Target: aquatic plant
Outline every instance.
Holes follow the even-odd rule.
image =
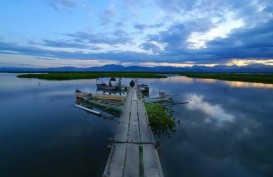
[[[148,116],[151,127],[154,134],[158,135],[162,134],[169,135],[173,132],[175,132],[175,130],[176,124],[180,121],[176,122],[174,115],[174,111],[169,107],[159,103],[146,103],[145,106]]]

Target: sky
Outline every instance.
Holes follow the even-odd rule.
[[[102,66],[108,64],[116,64],[126,66],[136,65],[141,66],[190,66],[197,65],[201,66],[232,65],[245,66],[251,64],[258,64],[273,65],[273,0],[267,0],[38,0],[1,0],[0,5],[0,67],[61,67],[65,66],[84,67]]]

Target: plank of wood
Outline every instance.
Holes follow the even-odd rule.
[[[125,162],[124,175],[122,176],[127,177],[139,177],[139,145],[137,144],[128,144],[127,147],[126,160]]]
[[[140,103],[143,101],[139,100],[138,101],[138,109],[139,123],[142,124],[148,124],[148,119],[146,113],[145,108],[143,103]]]
[[[137,110],[138,112],[137,105],[137,101],[132,101],[131,110],[130,108],[131,112],[131,116],[130,121],[134,122],[138,122],[138,115]]]
[[[132,88],[133,92],[132,100],[137,100],[137,91],[134,87],[133,90]]]
[[[132,94],[129,94],[133,92],[131,91],[127,96],[126,102],[125,102],[122,114],[120,118],[122,120],[129,120],[130,110],[131,105],[132,101],[131,102],[132,96]]]
[[[126,142],[128,138],[128,135],[129,123],[120,123],[117,128],[115,136],[115,140],[117,141]]]
[[[132,97],[133,93],[133,89],[131,87],[128,92],[127,97]]]
[[[103,175],[105,177],[121,177],[123,176],[123,172],[125,163],[123,162],[125,162],[126,144],[114,144],[113,149],[111,156],[111,158],[109,155],[110,161],[109,159],[109,164],[107,164],[106,168]]]
[[[145,124],[147,125],[143,124],[141,125],[140,125],[139,129],[140,133],[139,131],[140,135],[140,141],[143,142],[154,142],[154,139],[151,133],[150,128],[147,124]]]
[[[154,138],[153,138],[151,130],[149,126],[148,120],[144,106],[143,101],[144,100],[138,100],[138,112],[139,120],[140,134],[141,142],[154,142]]]
[[[153,144],[144,144],[143,147],[143,154],[144,176],[147,177],[163,177],[163,174],[161,166],[159,159],[159,157],[156,149],[155,149]]]
[[[132,99],[132,94],[130,95],[128,95],[125,105],[127,106],[125,107],[130,107],[130,106]]]
[[[125,121],[126,119],[129,123],[130,110],[127,106],[125,109],[124,107],[122,114],[120,118],[120,121]]]
[[[132,123],[130,123],[128,131],[128,141],[131,142],[140,142],[139,129],[138,123],[137,125]]]

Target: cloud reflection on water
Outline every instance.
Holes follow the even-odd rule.
[[[200,82],[206,83],[210,83],[212,84],[217,82],[221,82],[230,87],[235,88],[258,88],[269,89],[273,89],[273,84],[257,83],[253,82],[249,82],[233,81],[228,81],[213,79],[195,79],[195,81]]]
[[[273,84],[258,83],[250,82],[232,81],[227,81],[215,79],[202,78],[191,78],[184,76],[169,76],[168,79],[161,79],[161,82],[175,83],[179,83],[190,84],[197,82],[201,83],[214,84],[218,82],[218,83],[222,83],[230,87],[235,88],[256,88],[269,89],[273,89]]]
[[[207,123],[211,123],[215,122],[217,124],[215,125],[221,126],[226,122],[233,122],[234,120],[234,116],[228,113],[226,113],[220,105],[213,105],[209,103],[204,101],[202,95],[190,94],[186,96],[186,97],[189,102],[190,103],[186,105],[189,110],[200,110],[206,114],[208,116],[205,118],[205,122]]]
[[[245,82],[235,81],[223,81],[223,83],[231,87],[240,88],[258,88],[273,89],[273,84],[256,83]]]

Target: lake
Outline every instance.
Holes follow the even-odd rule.
[[[158,135],[154,136],[161,141],[160,158],[163,171],[165,177],[213,177],[266,177],[273,176],[273,96],[273,84],[248,83],[221,81],[209,79],[193,79],[181,76],[170,76],[165,79],[138,79],[139,83],[149,84],[150,88],[150,96],[155,97],[161,91],[174,95],[175,101],[180,102],[188,101],[188,104],[179,104],[173,106],[176,119],[182,122],[171,135]],[[102,176],[109,152],[107,148],[108,138],[113,138],[119,118],[111,120],[100,118],[75,107],[75,88],[88,92],[96,93],[95,80],[50,81],[34,79],[24,79],[16,78],[17,74],[5,73],[0,73],[0,177],[79,177],[92,176],[97,177]],[[123,84],[127,84],[132,79],[123,79]]]

